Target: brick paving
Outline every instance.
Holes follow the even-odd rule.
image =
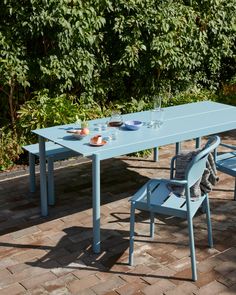
[[[137,212],[135,252],[135,264],[132,268],[127,264],[128,256],[129,214],[129,197],[144,183],[151,177],[168,177],[170,159],[174,154],[175,148],[173,144],[160,149],[160,160],[156,164],[151,158],[122,157],[103,161],[101,167],[101,203],[101,226],[102,250],[99,255],[94,255],[91,248],[92,236],[91,181],[91,161],[70,162],[68,167],[57,166],[55,177],[57,201],[55,206],[50,208],[50,215],[46,218],[41,218],[39,207],[39,178],[37,174],[37,192],[33,194],[28,192],[28,179],[26,173],[14,175],[0,180],[0,294],[42,294],[117,295],[196,294],[236,294],[236,203],[233,199],[234,181],[232,177],[219,173],[220,181],[210,195],[214,244],[214,249],[207,248],[207,235],[205,217],[201,212],[194,218],[196,252],[198,265],[198,282],[192,282],[188,245],[187,222],[176,218],[157,216],[154,241],[148,237],[148,217],[145,213]],[[236,144],[236,131],[222,134],[225,142]],[[184,149],[193,148],[193,141],[184,143]]]

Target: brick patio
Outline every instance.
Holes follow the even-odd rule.
[[[27,175],[5,178],[0,181],[0,294],[56,294],[102,295],[159,294],[174,295],[183,294],[236,294],[236,203],[233,199],[234,182],[233,178],[219,173],[220,181],[210,195],[214,244],[214,249],[208,249],[205,216],[200,212],[194,220],[196,252],[198,264],[198,282],[191,282],[191,270],[188,245],[188,238],[186,221],[163,216],[157,217],[154,241],[147,237],[149,228],[147,215],[137,212],[135,252],[135,267],[128,266],[129,205],[128,198],[148,179],[154,177],[168,177],[170,158],[174,155],[175,147],[171,145],[160,149],[160,159],[158,163],[153,162],[151,157],[147,158],[123,157],[102,162],[101,184],[102,192],[101,220],[102,248],[100,255],[93,254],[91,247],[92,237],[91,182],[91,161],[69,161],[69,166],[58,166],[55,172],[57,202],[55,207],[50,208],[50,215],[46,218],[40,217],[39,202],[39,178],[37,174],[37,193],[29,194]],[[224,142],[236,144],[236,131],[223,134]],[[184,143],[184,149],[193,148],[193,142]]]

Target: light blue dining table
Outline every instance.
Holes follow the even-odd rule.
[[[40,186],[41,208],[41,213],[44,217],[48,215],[47,189],[46,180],[46,168],[45,145],[45,140],[51,141],[69,149],[85,157],[90,157],[92,160],[92,190],[93,212],[93,250],[96,254],[100,252],[100,162],[105,159],[140,151],[146,149],[154,148],[170,144],[201,137],[234,129],[236,128],[236,107],[209,101],[199,102],[168,107],[164,109],[165,114],[164,123],[160,128],[150,128],[145,124],[138,130],[134,131],[128,130],[123,127],[118,128],[118,135],[116,140],[112,140],[100,147],[94,147],[89,144],[90,138],[96,134],[101,134],[107,136],[108,131],[100,132],[96,131],[95,124],[100,123],[105,123],[109,118],[105,118],[89,121],[90,134],[81,140],[76,140],[66,132],[68,130],[79,126],[75,124],[70,124],[35,130],[31,131],[39,136],[40,163]],[[144,111],[135,113],[127,114],[122,115],[124,121],[129,120],[139,120],[143,122],[150,122],[150,111]]]

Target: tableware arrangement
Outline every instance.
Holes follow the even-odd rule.
[[[108,127],[108,123],[106,122],[102,123],[95,123],[94,126],[94,130],[97,131],[101,132],[102,131],[106,131]]]
[[[140,121],[136,120],[129,120],[131,121],[126,121],[124,122],[125,128],[126,128],[130,130],[137,130],[144,124]]]

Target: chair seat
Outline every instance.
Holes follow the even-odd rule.
[[[150,187],[151,192],[150,199],[150,207],[147,199],[147,184],[140,189],[135,195],[132,199],[132,201],[135,201],[135,208],[142,210],[150,211],[163,214],[172,216],[173,215],[182,218],[187,218],[187,211],[186,196],[180,196],[172,192],[168,187],[166,182],[161,180],[151,180],[148,184]],[[193,217],[201,205],[205,198],[205,196],[200,196],[202,197],[192,199],[191,202],[190,214],[192,218]]]
[[[229,152],[217,156],[216,166],[218,170],[222,172],[230,175],[236,177],[236,152]]]

